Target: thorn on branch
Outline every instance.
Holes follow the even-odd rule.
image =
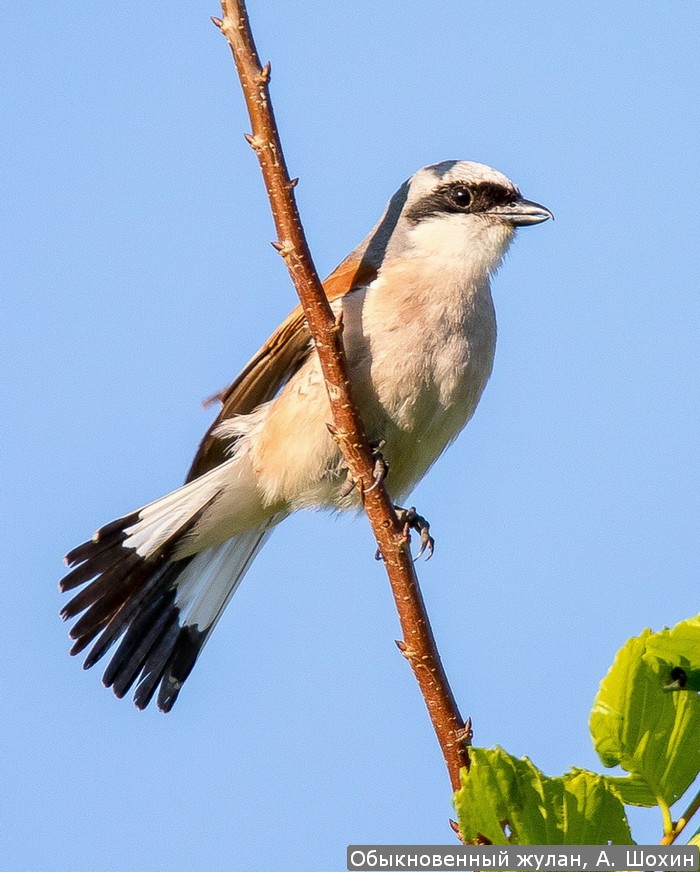
[[[465,746],[471,746],[473,737],[472,720],[468,718],[464,726],[463,730],[459,731],[456,736],[457,740]]]
[[[271,75],[271,62],[267,61],[263,68],[261,69],[259,77],[261,83],[266,83],[270,81]]]
[[[342,446],[343,444],[347,444],[348,434],[342,430],[337,428],[335,424],[327,422],[326,426],[331,437],[338,446]]]
[[[290,188],[294,188],[298,185],[299,181],[298,177],[289,180],[289,186]]]
[[[288,257],[292,253],[294,249],[292,245],[288,242],[286,243],[282,243],[278,241],[272,241],[271,244],[274,249],[284,258]]]
[[[400,640],[395,640],[395,643],[397,647],[402,654],[406,655],[407,647],[406,643]]]
[[[460,830],[458,822],[452,819],[449,819],[449,823],[450,827],[457,835],[461,837]]]
[[[223,20],[217,17],[213,16],[211,16],[211,20],[214,25],[220,30],[223,26]]]
[[[246,141],[256,153],[260,152],[263,146],[265,141],[259,136],[251,134],[243,134]]]

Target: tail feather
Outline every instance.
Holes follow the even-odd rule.
[[[160,644],[163,637],[173,625],[178,626],[178,611],[174,606],[178,579],[192,558],[171,563],[151,581],[146,592],[138,600],[130,610],[131,614],[126,620],[122,619],[120,629],[115,627],[111,635],[110,646],[121,634],[121,641],[103,676],[103,683],[108,687],[112,686],[116,695],[122,698],[147,663],[155,646]],[[96,661],[94,649],[90,654],[91,664]]]
[[[173,607],[174,591],[170,589],[161,592],[144,612],[130,625],[103,676],[103,683],[108,687],[112,687],[117,697],[122,698],[128,691],[148,662],[149,654],[173,628],[178,632],[178,613]]]
[[[74,656],[80,653],[91,644],[96,637],[109,625],[109,618],[106,617],[98,621],[91,621],[90,628],[82,632],[77,637],[70,650],[70,655]],[[74,638],[70,633],[69,638]]]
[[[203,551],[192,557],[170,564],[158,583],[138,606],[138,614],[129,623],[128,628],[103,677],[104,684],[112,687],[118,697],[124,696],[138,678],[133,700],[138,708],[145,709],[159,688],[157,704],[162,711],[170,711],[206,642],[257,552],[272,530],[266,525]]]
[[[118,600],[124,594],[124,586],[118,583],[124,581],[129,575],[133,581],[133,574],[140,562],[138,558],[125,551],[123,556],[115,561],[114,553],[99,560],[88,562],[79,568],[83,570],[84,579],[80,583],[90,582],[63,607],[60,614],[64,620],[74,617],[91,607],[106,604],[116,605]],[[81,631],[76,624],[72,632],[79,635]]]
[[[256,555],[280,518],[273,518],[266,523],[243,534],[197,554],[180,578],[174,605],[180,611],[181,630],[175,644],[169,652],[161,651],[158,656],[152,656],[135,694],[135,704],[141,708],[148,704],[159,682],[160,686],[157,703],[161,711],[170,711],[176,700],[183,683],[189,675],[201,651]]]
[[[153,573],[145,583],[125,599],[124,604],[114,612],[108,623],[104,625],[98,640],[90,651],[84,663],[84,668],[89,669],[99,661],[124,633],[148,596],[156,586],[168,568],[164,566],[160,572]],[[70,654],[77,653],[85,647],[85,645],[76,650],[78,642]],[[175,569],[180,569],[179,564],[174,564]]]
[[[125,541],[127,537],[126,529],[138,521],[139,513],[135,512],[100,528],[91,539],[76,547],[67,554],[63,561],[73,569],[59,582],[59,588],[63,593],[81,585],[114,564],[115,549]],[[124,550],[124,556],[128,555],[130,551]]]
[[[183,643],[182,638],[185,631],[175,620],[161,638],[158,644],[152,649],[141,673],[138,684],[134,693],[134,701],[137,708],[144,709],[150,702],[158,688],[162,684],[164,669],[163,665],[171,661]]]
[[[158,560],[151,561],[135,558],[131,560],[119,559],[114,568],[105,570],[86,588],[74,597],[64,608],[60,615],[65,619],[74,617],[81,612],[85,612],[71,629],[69,635],[76,640],[90,632],[92,627],[111,617],[124,603],[150,579],[155,576],[164,568],[166,557],[162,556]]]
[[[65,559],[71,569],[59,586],[66,592],[86,585],[72,597],[61,613],[64,619],[80,616],[69,633],[74,642],[71,654],[77,654],[93,643],[83,666],[91,668],[119,641],[103,676],[103,682],[122,698],[136,682],[134,700],[138,708],[145,708],[158,690],[158,708],[169,712],[209,636],[254,557],[280,517],[272,519],[221,544],[211,546],[194,555],[178,557],[178,546],[194,529],[205,511],[218,499],[221,491],[210,473],[160,500],[101,528],[92,539],[72,550]]]
[[[135,691],[134,699],[136,706],[142,709],[149,703],[159,683],[160,687],[157,703],[159,709],[167,713],[171,710],[178,696],[182,685],[191,672],[209,634],[191,626],[181,629],[177,642],[177,646],[173,651],[168,663],[161,673],[154,669],[150,674],[146,674]]]

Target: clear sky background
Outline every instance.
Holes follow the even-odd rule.
[[[296,301],[283,264],[268,243],[275,237],[257,163],[242,137],[249,127],[227,45],[208,19],[217,3],[69,3],[8,11],[2,47],[3,121],[2,439],[3,663],[2,868],[11,872],[218,872],[343,870],[347,843],[452,843],[450,786],[422,699],[394,640],[400,635],[389,588],[365,520],[305,513],[283,524],[260,555],[201,658],[172,715],[139,711],[101,687],[99,669],[83,672],[58,618],[63,554],[100,525],[178,486],[212,414],[199,401],[230,381]],[[368,231],[399,184],[421,165],[445,159],[474,159],[496,166],[556,214],[556,221],[521,231],[493,287],[500,333],[494,373],[473,422],[413,495],[437,537],[436,556],[418,569],[441,653],[462,711],[474,720],[475,743],[527,755],[549,775],[575,765],[601,770],[586,728],[592,698],[618,647],[645,627],[670,625],[698,611],[700,368],[698,112],[700,7],[693,3],[368,2],[249,2],[260,54],[273,62],[273,100],[318,270],[325,275]],[[661,822],[654,810],[633,814],[638,841],[657,841]]]

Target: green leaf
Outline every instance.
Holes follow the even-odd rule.
[[[666,690],[686,690],[692,692],[700,692],[700,616],[679,623],[671,630],[666,629],[653,635],[649,641],[645,655],[645,660],[650,661],[654,659],[670,665],[669,682],[666,686]]]
[[[644,780],[657,798],[670,806],[684,793],[700,771],[700,697],[694,693],[668,693],[665,689],[671,680],[671,670],[685,663],[691,669],[700,656],[700,619],[694,618],[656,634],[647,629],[638,637],[630,639],[618,653],[609,672],[601,683],[590,717],[590,728],[595,748],[605,766],[621,765],[624,769]]]
[[[647,646],[647,656],[652,656],[670,663],[683,660],[685,665],[696,670],[700,670],[700,615],[688,619],[678,624],[672,629],[667,628],[652,635]]]
[[[629,775],[624,777],[612,776],[605,776],[606,781],[619,797],[624,804],[645,807],[651,807],[657,804],[656,796],[644,779],[638,776]]]
[[[462,787],[455,795],[455,804],[462,834],[467,841],[475,842],[486,838],[494,844],[603,844],[609,841],[616,844],[633,844],[622,804],[614,789],[609,786],[605,777],[585,770],[574,770],[562,777],[548,778],[526,758],[518,759],[508,754],[502,748],[484,749],[471,747],[470,751],[471,769],[462,771]]]

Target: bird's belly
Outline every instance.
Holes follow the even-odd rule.
[[[388,465],[387,488],[394,501],[403,499],[471,418],[491,372],[495,341],[495,324],[489,297],[482,313],[472,313],[467,329],[463,323],[428,328],[405,317],[373,335],[358,329],[359,319],[346,319],[345,341],[354,395],[370,442],[383,442],[381,452]],[[357,493],[341,494],[347,479],[342,455],[326,428],[332,417],[317,355],[313,354],[269,407],[254,451],[259,483],[268,504],[284,504],[290,509],[317,507],[351,508],[359,505]]]
[[[450,369],[449,377],[436,380],[434,376],[418,386],[409,379],[399,381],[399,387],[382,407],[384,414],[368,420],[367,427],[373,438],[384,440],[383,454],[389,469],[386,485],[393,499],[399,501],[403,499],[462,430],[474,412],[491,370],[491,354],[486,365],[472,366],[467,359],[460,360],[459,365]]]

